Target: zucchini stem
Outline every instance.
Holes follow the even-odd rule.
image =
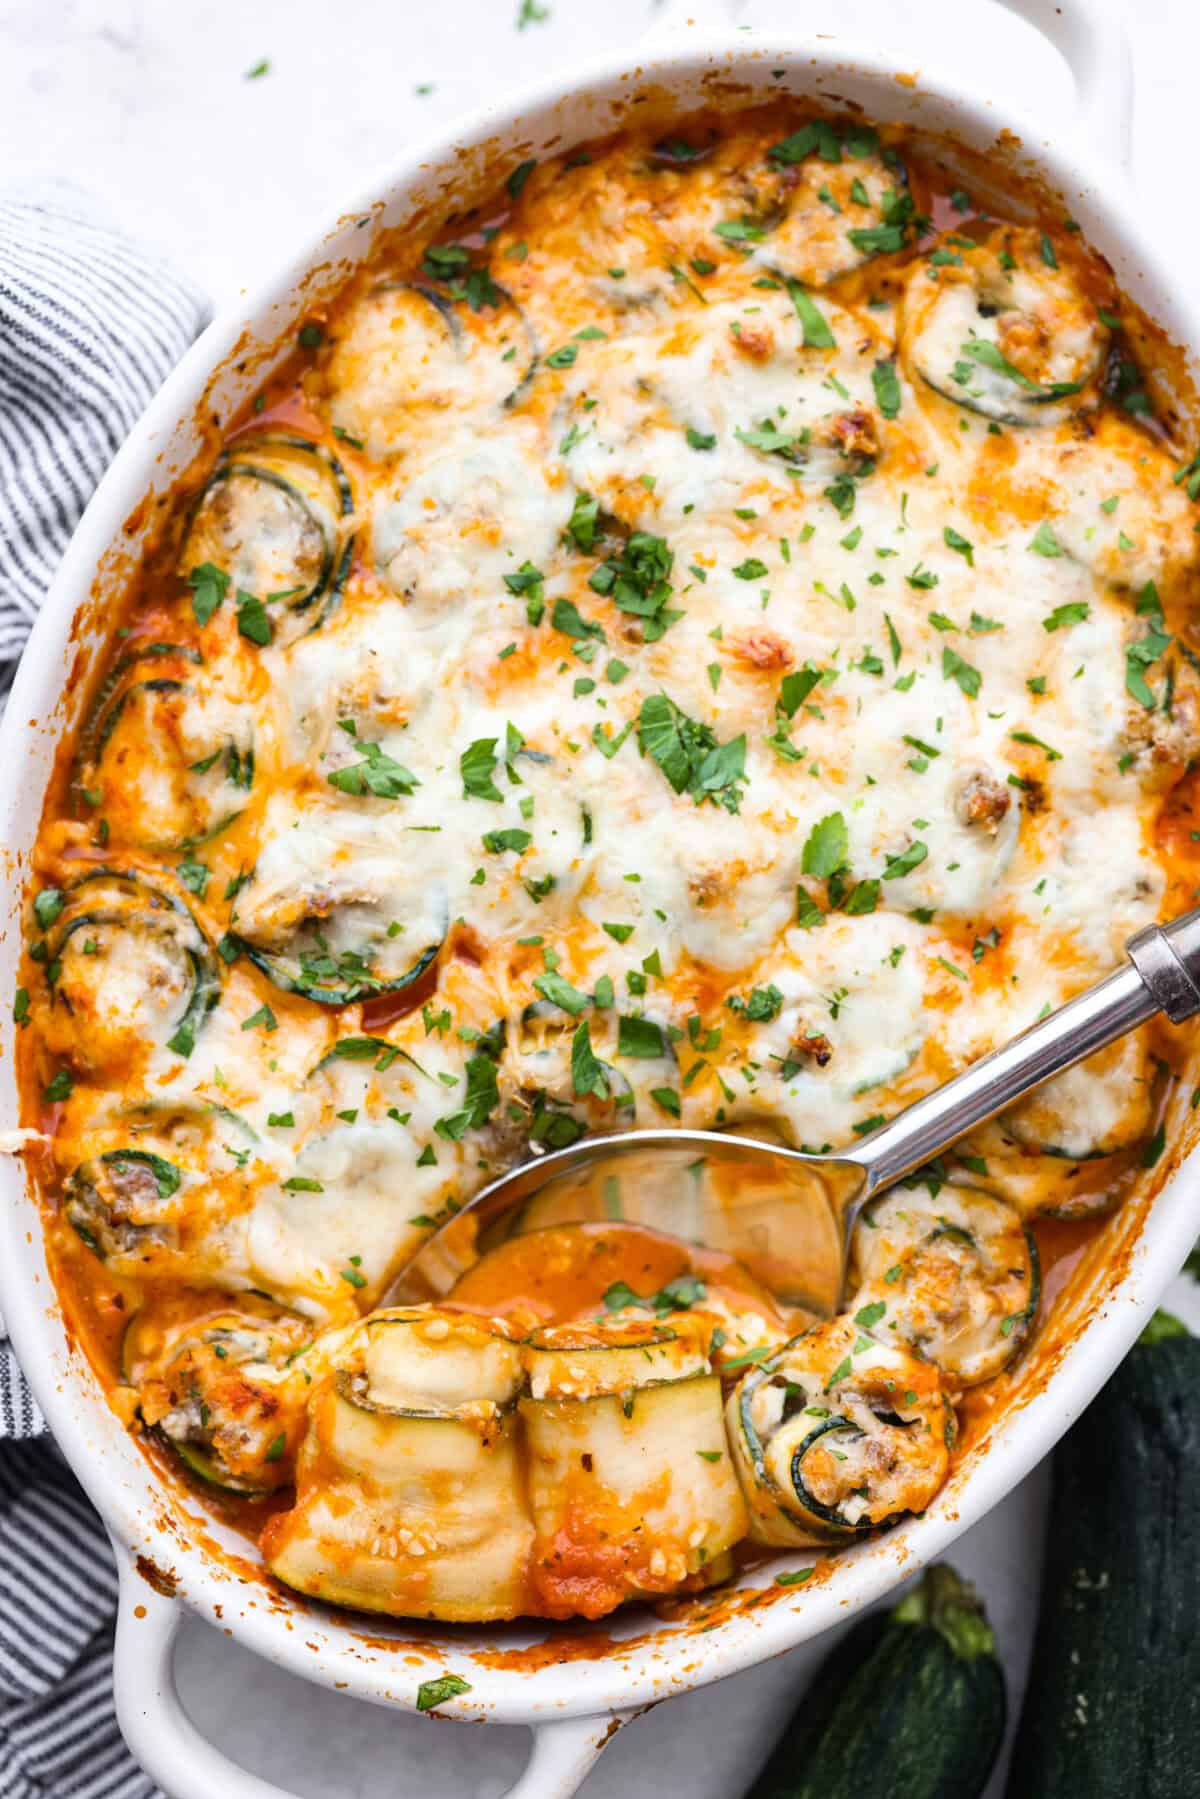
[[[983,1604],[974,1588],[946,1564],[938,1564],[928,1569],[919,1581],[893,1608],[890,1615],[896,1622],[923,1625],[939,1631],[955,1654],[965,1661],[995,1654],[995,1635],[984,1613]]]

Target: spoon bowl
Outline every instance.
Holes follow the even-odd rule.
[[[806,1155],[775,1142],[742,1135],[656,1128],[581,1142],[526,1163],[489,1184],[407,1265],[393,1288],[388,1304],[444,1299],[463,1269],[451,1246],[466,1235],[477,1254],[511,1237],[557,1225],[612,1222],[645,1226],[735,1257],[780,1302],[826,1317],[836,1311],[842,1292],[848,1235],[866,1195],[867,1171],[852,1155]]]
[[[752,1135],[685,1129],[652,1129],[588,1139],[526,1161],[492,1181],[446,1219],[396,1276],[382,1304],[444,1299],[471,1259],[509,1237],[556,1224],[619,1221],[644,1225],[734,1256],[780,1301],[828,1318],[845,1305],[853,1227],[869,1198],[936,1158],[964,1135],[1054,1076],[1162,1012],[1175,1024],[1200,1012],[1200,908],[1164,926],[1148,926],[1128,941],[1127,964],[842,1151],[810,1153]]]

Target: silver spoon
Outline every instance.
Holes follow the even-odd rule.
[[[883,1189],[923,1166],[967,1133],[1051,1078],[1162,1012],[1175,1024],[1200,1011],[1200,907],[1163,927],[1147,926],[1127,942],[1128,963],[843,1151],[809,1154],[751,1137],[709,1131],[654,1129],[588,1139],[524,1162],[485,1186],[429,1238],[393,1283],[385,1303],[442,1298],[465,1268],[454,1246],[472,1226],[477,1250],[513,1234],[555,1224],[615,1218],[651,1226],[738,1256],[780,1298],[826,1317],[844,1301],[852,1229],[864,1205]]]

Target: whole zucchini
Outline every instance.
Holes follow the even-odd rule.
[[[822,1666],[746,1799],[977,1799],[984,1790],[1001,1745],[1006,1719],[1005,1684],[992,1633],[977,1595],[949,1566],[937,1565],[888,1612],[873,1613],[852,1628]]]
[[[1030,1676],[1007,1791],[1012,1799],[1193,1799],[1200,1790],[1200,1342],[1167,1314],[1158,1313],[1131,1354],[1056,1451],[1041,1605]]]

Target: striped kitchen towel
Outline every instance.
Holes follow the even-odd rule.
[[[127,239],[77,191],[57,183],[0,194],[0,692],[6,691],[46,589],[89,497],[138,416],[210,315],[204,296],[151,252]]]
[[[121,442],[169,370],[208,320],[205,296],[146,249],[131,242],[76,191],[55,184],[0,194],[0,696],[6,694],[39,605],[86,502]],[[158,1790],[134,1763],[118,1733],[112,1703],[112,1649],[117,1577],[103,1527],[51,1441],[0,1325],[0,1799],[157,1799]]]

